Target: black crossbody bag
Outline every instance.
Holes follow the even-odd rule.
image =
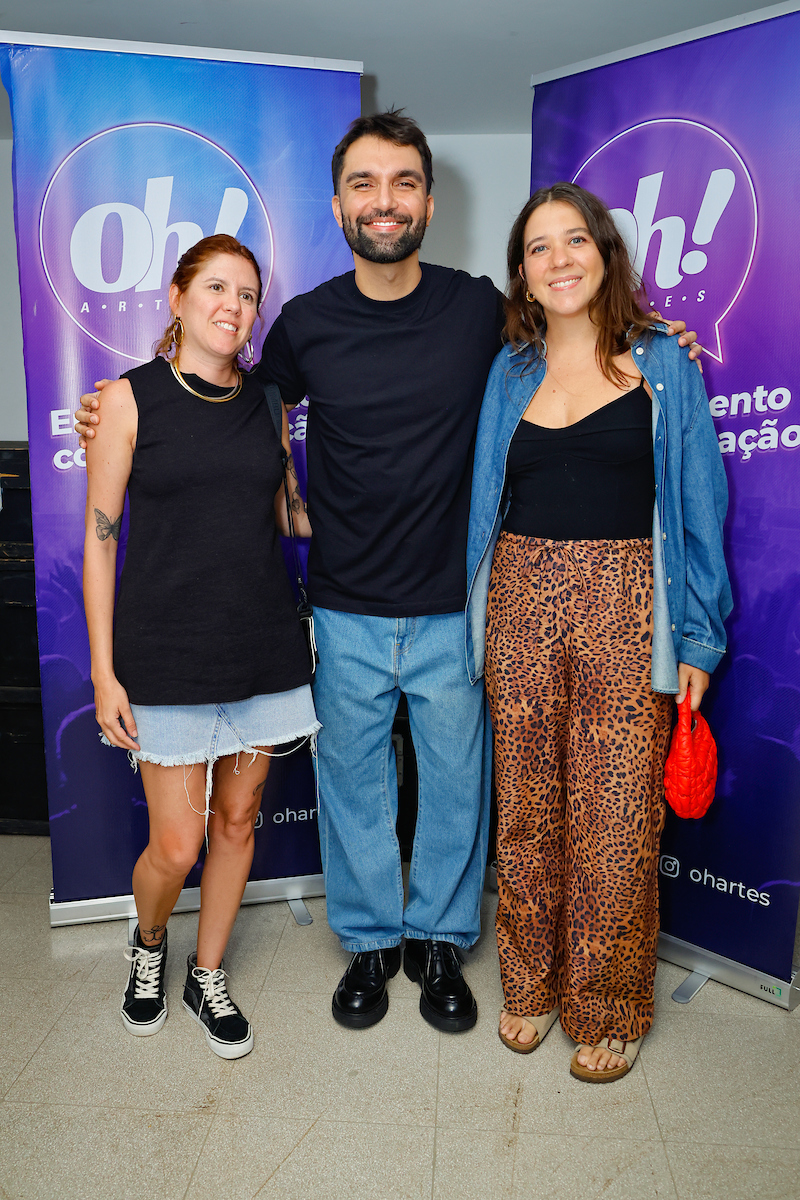
[[[283,407],[279,389],[274,383],[264,384],[265,396],[279,442],[283,467],[283,482],[292,550],[293,562],[299,599],[297,611],[307,648],[311,675],[315,674],[319,659],[314,630],[313,610],[309,601],[302,576],[293,519],[290,497],[286,475],[288,456],[282,444]]]

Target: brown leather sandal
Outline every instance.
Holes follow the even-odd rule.
[[[594,1083],[606,1083],[615,1081],[625,1076],[630,1070],[638,1054],[643,1037],[630,1041],[623,1041],[608,1037],[603,1037],[595,1048],[606,1049],[625,1060],[623,1065],[611,1069],[607,1068],[591,1070],[578,1062],[578,1054],[584,1045],[578,1046],[570,1061],[570,1074],[579,1081]]]
[[[536,1034],[535,1038],[530,1042],[523,1043],[514,1038],[508,1038],[498,1029],[498,1036],[506,1047],[516,1053],[527,1054],[536,1050],[559,1015],[559,1007],[557,1006],[550,1012],[541,1016],[525,1016],[521,1018],[533,1026]],[[501,1015],[508,1010],[506,1010],[501,1010]]]

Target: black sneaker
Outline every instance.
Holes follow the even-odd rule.
[[[244,1056],[252,1050],[254,1042],[253,1034],[249,1023],[228,995],[225,982],[225,973],[222,966],[214,970],[198,967],[195,952],[187,958],[187,976],[183,997],[183,1005],[193,1018],[204,1027],[207,1043],[214,1053],[225,1059],[234,1059]]]
[[[134,944],[125,951],[125,956],[131,963],[128,985],[125,991],[120,1012],[124,1024],[129,1033],[138,1036],[147,1036],[157,1033],[162,1027],[167,1017],[167,1002],[164,983],[167,953],[167,931],[158,947],[150,948],[142,946],[137,925]]]

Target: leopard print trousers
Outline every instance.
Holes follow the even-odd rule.
[[[593,1045],[606,1035],[629,1041],[646,1033],[652,1022],[658,919],[657,857],[664,816],[663,774],[674,698],[650,690],[652,624],[652,540],[558,542],[502,532],[495,550],[487,616],[486,682],[495,736],[495,765],[499,815],[497,937],[506,1010],[517,1015],[541,1015],[560,1005],[562,1028],[577,1042]]]

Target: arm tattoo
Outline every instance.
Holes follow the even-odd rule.
[[[94,508],[96,523],[96,533],[99,540],[106,541],[110,535],[117,542],[119,541],[122,517],[122,513],[113,524],[106,515],[99,508]]]
[[[306,506],[300,493],[297,474],[292,453],[287,457],[286,467],[287,473],[295,480],[295,486],[292,491],[291,504],[292,513],[298,513],[306,511]]]

